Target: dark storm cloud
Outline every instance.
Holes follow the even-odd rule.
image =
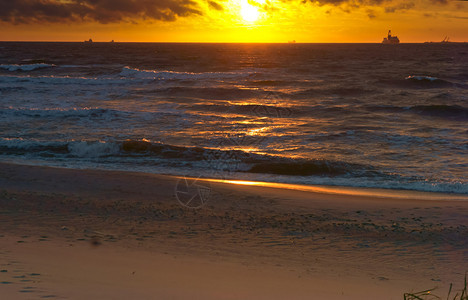
[[[173,21],[179,17],[202,14],[198,7],[196,2],[191,0],[65,0],[0,0],[0,21],[15,23],[54,22],[79,21],[90,20],[105,23],[116,22],[128,19],[134,19],[138,18],[169,21]]]
[[[400,10],[407,10],[412,8],[416,6],[415,5],[413,2],[408,2],[406,3],[401,3],[397,5],[385,7],[385,12],[388,13],[393,13]]]
[[[224,10],[224,7],[220,4],[214,1],[208,1],[209,4],[211,8],[215,9],[216,10],[220,11]]]
[[[267,0],[263,3],[265,4],[258,4],[256,5],[264,11],[269,13],[273,13],[279,11],[279,9],[269,0]],[[255,2],[250,3],[254,5],[255,5]]]
[[[370,20],[371,19],[375,19],[376,17],[375,11],[371,9],[367,9],[366,12]]]
[[[381,4],[394,2],[396,1],[390,0],[301,0],[302,3],[308,3],[308,2],[320,5],[333,5],[338,6],[342,4],[346,4],[350,6],[355,8],[366,5],[376,6],[377,5],[381,5]],[[436,4],[447,4],[454,1],[468,1],[468,0],[427,0],[429,1]],[[288,0],[284,0],[282,1],[289,2]],[[409,5],[413,5],[412,3],[408,3]],[[407,3],[403,3],[404,6]],[[394,9],[397,10],[401,8],[399,8]]]
[[[352,13],[353,10],[358,9],[363,6],[376,6],[381,5],[385,3],[390,3],[395,0],[301,0],[302,3],[310,3],[321,6],[326,5],[331,5],[339,7],[343,11],[347,13]],[[377,16],[374,10],[366,10],[369,19],[375,19]],[[288,0],[282,0],[285,1],[290,1]]]
[[[329,4],[338,6],[339,5],[344,4],[348,4],[353,6],[358,7],[362,5],[376,5],[381,4],[385,2],[392,1],[390,0],[303,0],[302,2],[304,3],[309,2],[314,3],[320,5],[324,5]]]
[[[454,2],[452,1],[458,2],[464,2],[468,1],[468,0],[451,0],[451,1],[449,0],[430,0],[434,3],[439,4],[448,4],[450,2]]]

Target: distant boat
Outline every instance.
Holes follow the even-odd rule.
[[[111,40],[110,43],[114,43],[114,40]]]
[[[400,42],[399,38],[396,36],[392,36],[391,34],[391,30],[388,31],[388,36],[383,38],[382,44],[399,44]]]
[[[287,42],[290,44],[293,44],[297,42],[295,40],[291,40]]]
[[[452,42],[448,39],[451,39],[447,36],[445,36],[445,37],[442,41],[438,42],[429,41],[431,42],[424,42],[427,43],[436,44],[443,43],[441,44],[450,43],[455,43],[453,42]]]
[[[86,40],[83,42],[88,43],[93,43],[93,40],[90,38],[87,42]]]
[[[450,41],[449,42],[449,37],[447,36],[440,42],[443,43],[449,43]]]

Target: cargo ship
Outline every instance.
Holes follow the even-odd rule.
[[[388,36],[383,38],[382,44],[399,44],[400,42],[399,38],[396,36],[392,36],[391,34],[391,30],[388,31]]]

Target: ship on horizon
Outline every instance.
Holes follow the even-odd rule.
[[[442,41],[438,42],[429,41],[431,42],[424,42],[427,43],[433,43],[440,44],[453,43],[448,36],[445,36],[445,37]]]
[[[400,42],[399,38],[396,36],[392,36],[391,34],[391,30],[388,31],[388,36],[383,38],[382,44],[399,44]]]

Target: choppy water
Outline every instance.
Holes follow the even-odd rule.
[[[168,44],[0,43],[0,160],[83,168],[119,169],[183,175],[316,184],[339,185],[468,193],[468,44],[411,44],[391,45],[369,44]]]

